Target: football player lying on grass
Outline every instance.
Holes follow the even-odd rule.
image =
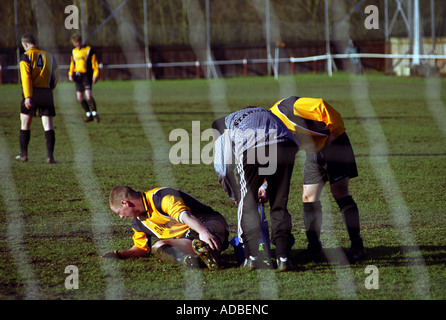
[[[121,259],[147,256],[151,252],[164,262],[183,265],[191,268],[199,267],[199,261],[204,262],[209,269],[218,269],[218,255],[228,247],[228,225],[224,217],[219,213],[183,191],[168,187],[158,187],[145,192],[138,192],[127,186],[117,186],[111,191],[109,199],[110,208],[122,218],[132,218],[133,239],[134,243],[133,247],[127,250],[115,251],[104,253],[103,258],[117,258]],[[160,239],[151,247],[151,237]]]

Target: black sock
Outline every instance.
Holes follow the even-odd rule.
[[[154,252],[162,261],[167,263],[174,264],[179,264],[183,261],[182,260],[186,254],[184,251],[177,247],[174,247],[170,245],[166,244],[164,244],[155,251]]]
[[[90,110],[88,102],[85,100],[84,99],[81,103],[81,105],[85,112],[90,112]]]
[[[308,240],[309,248],[317,250],[321,250],[320,236],[322,221],[322,208],[320,200],[315,202],[303,202],[303,212],[306,235]]]
[[[28,147],[30,139],[30,130],[20,130],[19,137],[20,151],[20,155],[23,156],[27,156]]]
[[[353,247],[363,248],[362,239],[360,235],[360,230],[359,211],[357,205],[351,196],[347,196],[337,201],[337,202],[343,217],[343,220],[349,236],[352,246]]]
[[[92,97],[89,101],[88,99],[88,104],[90,108],[92,111],[96,111],[96,104],[94,98]]]
[[[49,131],[45,131],[44,135],[45,135],[46,146],[47,152],[47,157],[51,159],[53,159],[53,155],[55,144],[55,134],[54,130],[47,130]]]

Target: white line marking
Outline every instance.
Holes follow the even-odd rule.
[[[403,252],[405,255],[414,278],[414,292],[417,297],[421,299],[429,299],[429,279],[424,260],[421,254],[410,224],[410,215],[409,210],[402,195],[396,179],[386,156],[378,158],[370,158],[370,163],[380,184],[391,212],[394,226],[398,232]],[[367,79],[365,77],[353,77],[350,82],[351,92],[351,96],[358,115],[368,119],[362,121],[363,128],[369,139],[370,155],[376,154],[387,155],[388,151],[386,138],[370,100]]]
[[[15,263],[19,277],[24,282],[25,296],[25,300],[36,300],[40,299],[40,289],[31,260],[28,254],[25,243],[24,230],[25,226],[24,215],[20,203],[20,198],[15,183],[10,162],[11,157],[6,139],[1,128],[0,133],[0,194],[5,206],[7,222],[7,238],[11,253]]]

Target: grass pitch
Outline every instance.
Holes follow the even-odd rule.
[[[97,84],[93,91],[101,118],[101,123],[83,123],[81,107],[75,100],[74,84],[61,82],[56,89],[57,115],[54,119],[56,135],[55,165],[45,164],[45,144],[40,120],[35,118],[32,128],[28,163],[17,163],[12,160],[18,150],[20,85],[0,85],[1,116],[0,121],[1,170],[0,207],[0,299],[66,299],[70,300],[105,299],[147,300],[152,299],[254,300],[261,299],[297,300],[355,299],[364,300],[427,299],[446,299],[446,138],[444,129],[446,96],[445,80],[403,79],[376,75],[359,78],[336,73],[332,79],[322,75],[283,77],[277,81],[269,77],[234,78],[215,81],[197,80],[139,81],[105,81]],[[200,121],[200,133],[209,127],[215,118],[248,105],[255,105],[268,108],[284,94],[324,98],[341,112],[357,157],[359,176],[351,181],[351,192],[359,206],[363,238],[369,254],[366,260],[352,265],[341,265],[335,258],[319,263],[305,261],[301,254],[306,246],[300,202],[303,152],[298,154],[291,189],[289,209],[293,217],[293,231],[296,241],[292,254],[295,270],[287,273],[264,271],[250,272],[238,269],[232,247],[222,254],[222,271],[192,271],[161,263],[154,257],[120,261],[105,261],[98,256],[110,249],[126,249],[132,246],[131,220],[121,220],[108,209],[108,193],[116,185],[127,184],[141,191],[163,185],[180,188],[221,212],[229,221],[233,237],[236,230],[236,209],[218,183],[212,165],[201,163],[171,165],[168,151],[178,141],[168,141],[173,129],[186,129],[190,138],[188,156],[200,159],[193,151],[193,121]],[[350,245],[339,212],[326,187],[323,196],[324,218],[322,240],[329,258]],[[68,265],[77,269],[77,288],[73,288],[75,274],[65,270]],[[372,264],[378,273],[367,271]],[[378,287],[369,289],[366,284],[374,283]],[[209,142],[202,141],[199,151]]]

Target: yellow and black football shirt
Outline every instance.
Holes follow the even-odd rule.
[[[57,64],[52,54],[34,47],[25,52],[21,57],[20,64],[20,68],[23,96],[25,99],[33,96],[33,88],[52,89],[56,87],[58,79],[57,78]]]
[[[274,114],[281,119],[286,126],[291,131],[298,141],[301,148],[309,152],[318,152],[323,148],[327,140],[330,135],[337,137],[341,135],[345,132],[344,124],[341,115],[328,103],[322,99],[318,98],[310,98],[293,96],[279,101],[269,110]]]
[[[96,79],[99,75],[99,70],[98,63],[95,52],[92,47],[88,46],[84,46],[79,49],[75,47],[72,51],[70,67],[68,75],[71,76],[76,73],[85,74]]]
[[[181,238],[190,230],[189,226],[181,222],[181,214],[187,211],[203,222],[213,219],[217,219],[223,222],[227,229],[227,222],[219,213],[183,191],[168,187],[159,187],[140,194],[146,210],[146,212],[133,220],[132,227],[134,232],[133,239],[135,246],[149,252],[151,243],[150,239],[152,236],[161,239],[170,239]]]

